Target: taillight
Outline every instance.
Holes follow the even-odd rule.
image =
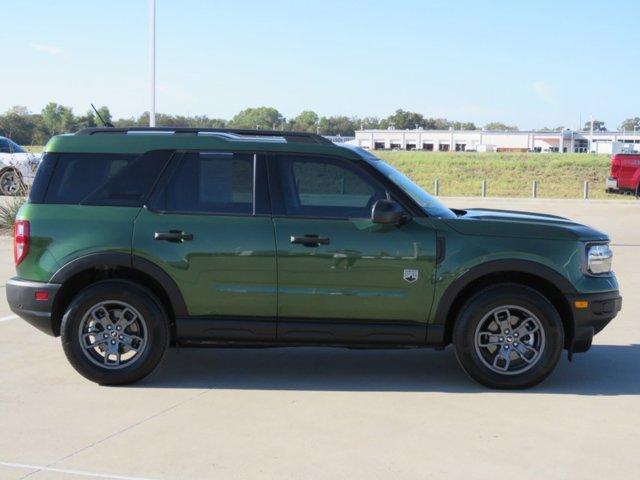
[[[13,231],[14,243],[14,261],[16,266],[20,264],[22,260],[27,256],[30,237],[30,225],[28,221],[24,220],[15,220]]]

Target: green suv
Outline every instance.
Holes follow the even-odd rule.
[[[298,346],[319,345],[364,348],[428,347],[443,348],[452,343],[462,368],[476,381],[493,388],[523,388],[535,385],[551,373],[565,348],[570,354],[588,350],[594,337],[622,308],[606,234],[560,217],[509,211],[448,209],[402,174],[364,149],[334,144],[317,134],[239,130],[104,128],[57,136],[48,142],[27,203],[19,210],[14,231],[14,252],[17,276],[7,283],[7,298],[12,310],[40,330],[61,338],[66,356],[79,373],[100,384],[122,384],[137,381],[152,372],[169,346]]]

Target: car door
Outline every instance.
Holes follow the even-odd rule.
[[[363,343],[423,343],[426,335],[426,323],[432,301],[436,250],[436,234],[427,222],[410,219],[403,225],[382,225],[371,222],[371,209],[377,200],[393,197],[382,180],[366,167],[365,162],[336,157],[305,155],[278,155],[269,158],[269,170],[278,260],[278,340],[284,342]]]
[[[275,241],[269,208],[264,161],[260,155],[229,152],[183,152],[175,157],[160,181],[146,207],[142,209],[135,222],[133,245],[134,263],[137,256],[150,260],[165,270],[175,281],[186,303],[188,316],[176,320],[178,338],[185,340],[263,341],[275,339],[277,296]]]

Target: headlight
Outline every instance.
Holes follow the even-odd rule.
[[[613,253],[608,244],[595,244],[587,246],[587,268],[588,272],[595,275],[604,274],[611,272],[612,262],[612,257]]]

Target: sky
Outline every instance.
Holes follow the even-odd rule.
[[[613,129],[628,117],[640,116],[640,26],[640,1],[488,1],[376,1],[325,0],[321,1],[157,0],[157,112],[227,118],[247,107],[274,106],[288,119],[309,108],[320,115],[387,116],[399,108],[429,116],[484,124],[496,120],[525,129],[564,126],[573,129],[592,115]],[[0,32],[0,45],[4,60],[0,69],[0,111],[21,104],[36,112],[51,101],[71,106],[77,114],[86,112],[92,103],[109,106],[115,118],[136,116],[149,109],[149,43],[148,0],[87,1],[83,0],[0,0],[3,22]]]

